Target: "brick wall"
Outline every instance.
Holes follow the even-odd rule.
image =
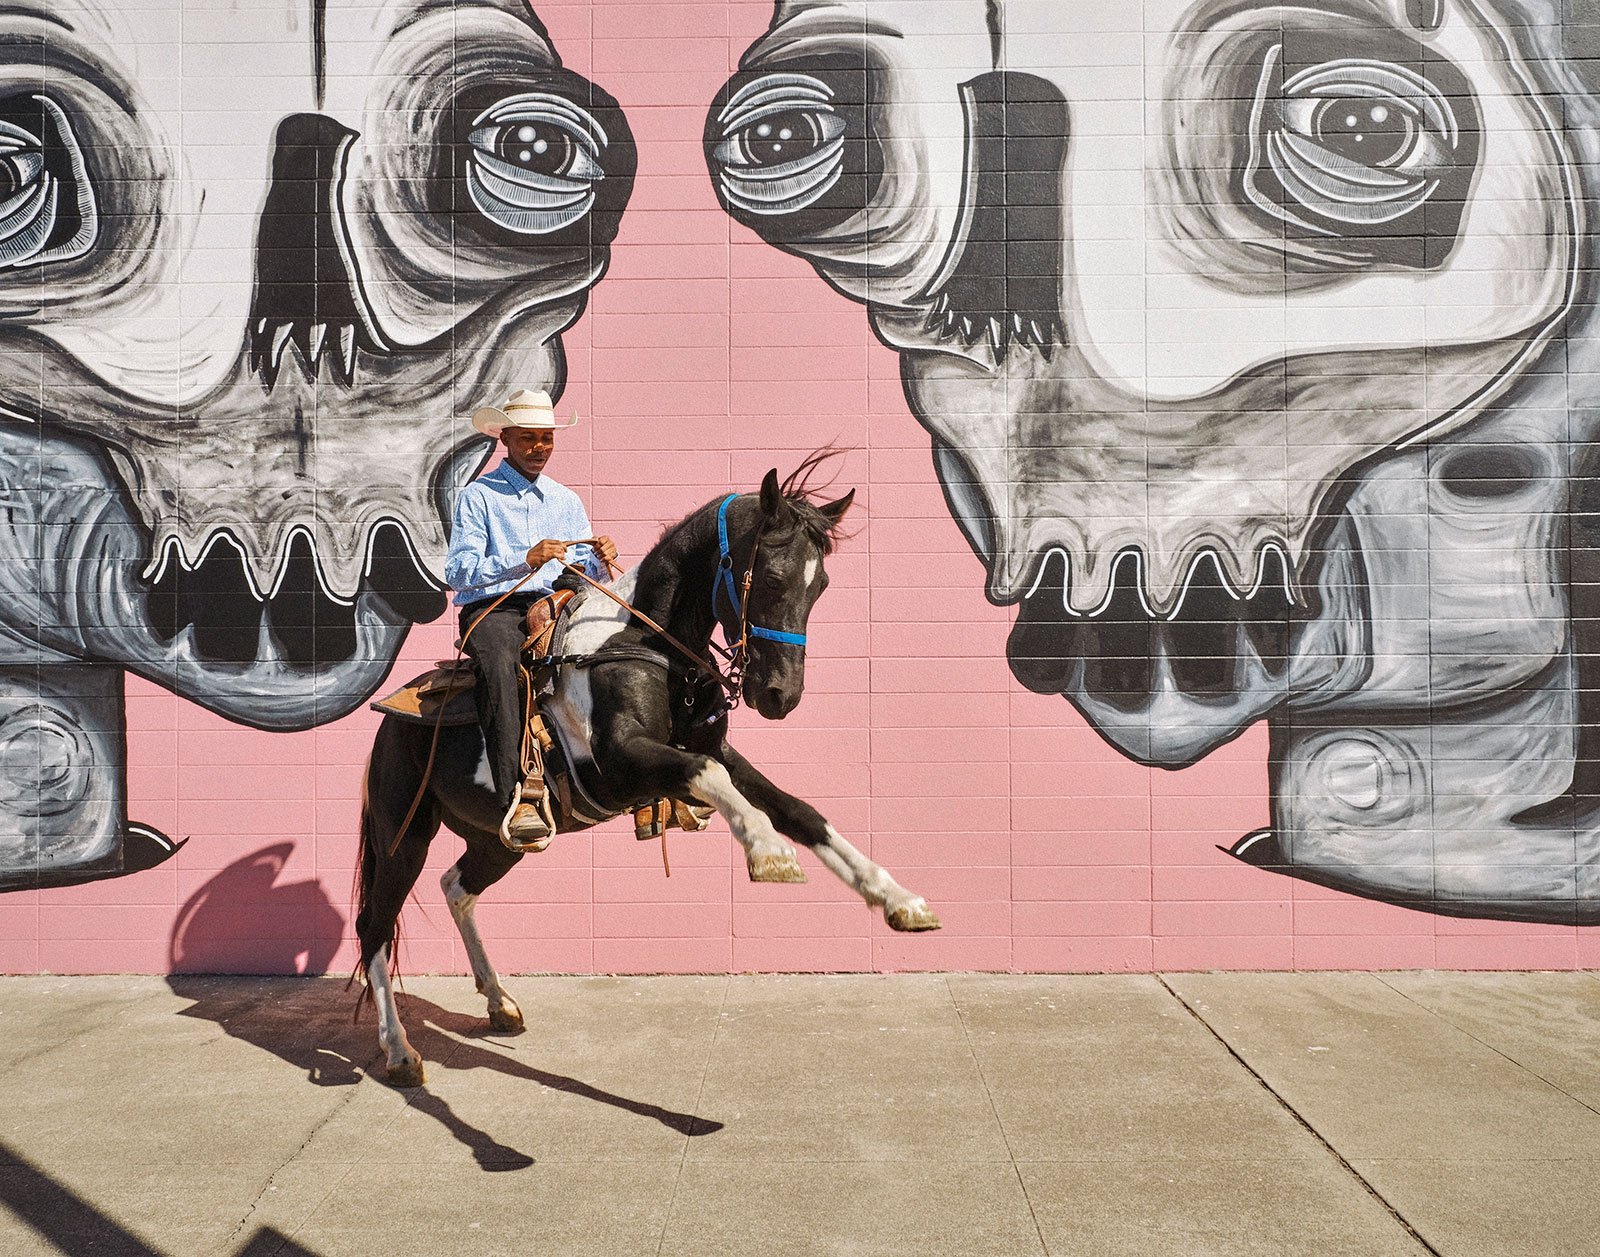
[[[843,34],[767,4],[601,0],[536,6],[564,67],[617,98],[638,162],[605,269],[565,342],[564,410],[581,415],[550,464],[632,564],[674,518],[835,442],[858,502],[811,627],[805,702],[781,724],[737,713],[738,746],[937,909],[941,933],[898,936],[812,860],[808,886],[752,886],[726,826],[670,840],[672,878],[625,821],[559,839],[488,892],[478,918],[501,971],[1565,967],[1594,965],[1587,787],[1586,602],[1585,224],[1593,131],[1582,14],[1544,16],[1545,5],[1443,3],[1437,28],[1384,0],[1309,18],[1263,4],[1231,46],[1215,33],[1219,5],[1001,3],[993,33],[977,0],[852,4]],[[394,486],[404,459],[437,461],[468,432],[462,415],[536,373],[547,325],[502,314],[489,242],[407,243],[429,163],[383,167],[379,139],[407,152],[424,125],[400,114],[406,63],[383,8],[328,1],[319,99],[314,14],[304,5],[71,4],[63,22],[6,14],[39,58],[7,70],[0,120],[39,131],[66,215],[74,187],[94,185],[95,243],[74,258],[66,223],[0,274],[0,395],[17,420],[4,475],[24,520],[9,565],[19,586],[0,664],[10,890],[0,897],[0,969],[11,971],[337,971],[353,964],[349,902],[365,757],[378,722],[364,697],[451,654],[453,616],[415,625],[352,679],[307,665],[303,711],[238,697],[222,671],[128,642],[112,600],[74,594],[119,571],[117,589],[141,587],[163,510],[246,498],[239,484],[280,475],[349,524],[363,483],[427,513]],[[1065,401],[1012,405],[1031,387],[1059,399],[1070,351],[1139,417],[1094,436],[1213,493],[1177,497],[1186,525],[1249,485],[1168,448],[1150,416],[1199,415],[1194,442],[1244,440],[1198,380],[1217,363],[1336,381],[1309,401],[1282,379],[1270,394],[1282,533],[1299,584],[1297,609],[1268,611],[1294,642],[1270,703],[1230,728],[1204,684],[1157,710],[1162,673],[1144,663],[1119,730],[1019,681],[1006,657],[1018,608],[985,597],[986,566],[951,515],[929,436],[991,430],[961,414],[1040,413],[1044,443],[1071,447],[1084,416]],[[1217,88],[1227,111],[1177,110],[1201,140],[1215,118],[1250,118],[1258,89],[1285,128],[1303,127],[1292,87],[1260,88],[1260,51],[1422,68],[1458,125],[1397,175],[1441,188],[1410,229],[1331,231],[1308,210],[1263,210],[1219,146],[1219,193],[1170,169],[1172,111],[1233,46],[1259,59]],[[940,268],[976,264],[950,244],[976,161],[1021,161],[1017,145],[981,154],[982,116],[1025,133],[1034,89],[1013,78],[987,116],[959,101],[996,34],[1009,72],[1052,84],[1071,123],[1053,179],[1063,331],[1055,356],[960,338],[952,369],[920,327],[897,334],[884,316]],[[315,207],[315,177],[268,179],[280,119],[323,112],[354,133],[342,191],[376,324],[411,332],[362,350],[354,383],[305,372],[300,469],[284,382],[265,388],[247,351],[267,308],[264,255],[307,247],[263,229],[271,205]],[[852,220],[756,221],[709,178],[705,118],[724,88],[788,69],[859,82],[881,169],[915,185],[893,206],[881,181]],[[435,886],[460,847],[442,834],[403,922],[407,971],[465,972],[463,951]],[[175,595],[250,636],[261,604],[215,568]],[[1205,610],[1165,618],[1111,607],[1145,641],[1208,656]],[[1071,459],[1015,472],[987,510],[1023,522],[1042,483],[1073,486]],[[1266,213],[1271,301],[1229,268],[1244,213]],[[1042,254],[1015,238],[968,289],[1017,293]],[[457,57],[520,12],[506,3],[455,6]],[[1154,545],[1164,480],[1147,469],[1126,549]],[[1276,825],[1287,875],[1226,853],[1243,835]],[[1212,235],[1186,251],[1159,219],[1183,190]],[[1126,729],[1216,720],[1216,732],[1168,753]],[[1118,288],[1145,373],[1133,380],[1106,313]],[[151,868],[126,819],[186,844]],[[405,270],[429,249],[457,259],[432,291]],[[1448,624],[1468,622],[1479,672],[1460,680]],[[906,379],[962,382],[954,404],[908,396]],[[505,264],[526,292],[554,282],[538,256]],[[1344,636],[1305,638],[1308,606],[1339,615]],[[1103,497],[1082,485],[1051,511],[1091,518]],[[1459,449],[1488,453],[1440,489],[1437,468]],[[776,23],[795,50],[741,56]],[[1177,341],[1159,306],[1198,295]],[[1385,99],[1371,77],[1314,99]],[[1106,632],[1099,667],[1127,662],[1127,638]],[[205,339],[219,322],[239,369],[224,369]],[[1493,384],[1471,402],[1450,392],[1469,373]],[[1131,255],[1139,266],[1108,285],[1092,273]],[[1376,558],[1422,535],[1412,567]],[[858,30],[862,14],[901,33],[881,44]],[[1187,256],[1198,277],[1178,295],[1165,283]],[[1124,223],[1131,254],[1088,238]],[[116,144],[147,147],[95,181]],[[973,435],[972,461],[1019,438]],[[1432,126],[1421,88],[1394,102]],[[122,105],[143,129],[118,139]],[[1349,160],[1351,140],[1312,135]],[[1531,729],[1510,745],[1484,730]]]

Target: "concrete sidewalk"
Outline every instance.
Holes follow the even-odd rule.
[[[332,979],[0,978],[0,1253],[428,1255],[706,1254],[1173,1255],[1558,1255],[1600,1250],[1600,980],[1585,974],[1299,974],[1295,975],[517,978],[507,982],[531,1028],[518,1038],[487,1037],[482,1001],[465,978],[411,978],[401,1012],[430,1072],[426,1088],[404,1093],[383,1086],[372,1014],[352,1025],[352,998]]]

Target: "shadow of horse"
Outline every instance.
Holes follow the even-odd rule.
[[[202,885],[181,908],[170,940],[168,988],[191,1003],[181,1014],[212,1022],[227,1033],[291,1064],[314,1086],[352,1086],[367,1076],[383,1081],[383,1055],[337,993],[334,983],[304,980],[327,970],[339,948],[345,922],[316,881],[277,884],[293,846],[281,842],[238,860]],[[716,1132],[723,1124],[608,1091],[572,1077],[537,1068],[479,1041],[489,1036],[487,1018],[453,1011],[410,993],[400,993],[408,1019],[427,1046],[428,1055],[452,1071],[489,1070],[621,1109],[691,1138]],[[444,1099],[423,1087],[407,1093],[407,1104],[439,1121],[486,1171],[500,1171],[530,1167],[534,1159],[461,1119]],[[230,961],[237,965],[246,958],[254,977],[185,972]],[[268,931],[288,919],[303,923],[306,932],[294,938]]]

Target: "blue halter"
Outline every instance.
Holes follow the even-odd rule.
[[[717,519],[720,556],[712,597],[714,617],[716,613],[717,596],[720,591],[725,594],[734,613],[742,618],[743,608],[733,576],[727,524],[728,507],[737,497],[738,493],[730,493],[719,505]],[[766,628],[745,622],[746,635],[776,642],[802,646],[806,645],[806,635]]]

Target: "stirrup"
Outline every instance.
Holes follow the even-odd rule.
[[[541,852],[548,847],[556,831],[556,827],[547,790],[538,803],[528,802],[528,806],[535,808],[544,824],[545,832],[526,839],[512,834],[510,827],[512,819],[519,807],[524,804],[522,783],[518,783],[514,789],[512,801],[502,819],[499,829],[499,836],[503,845],[512,851],[520,854]]]

